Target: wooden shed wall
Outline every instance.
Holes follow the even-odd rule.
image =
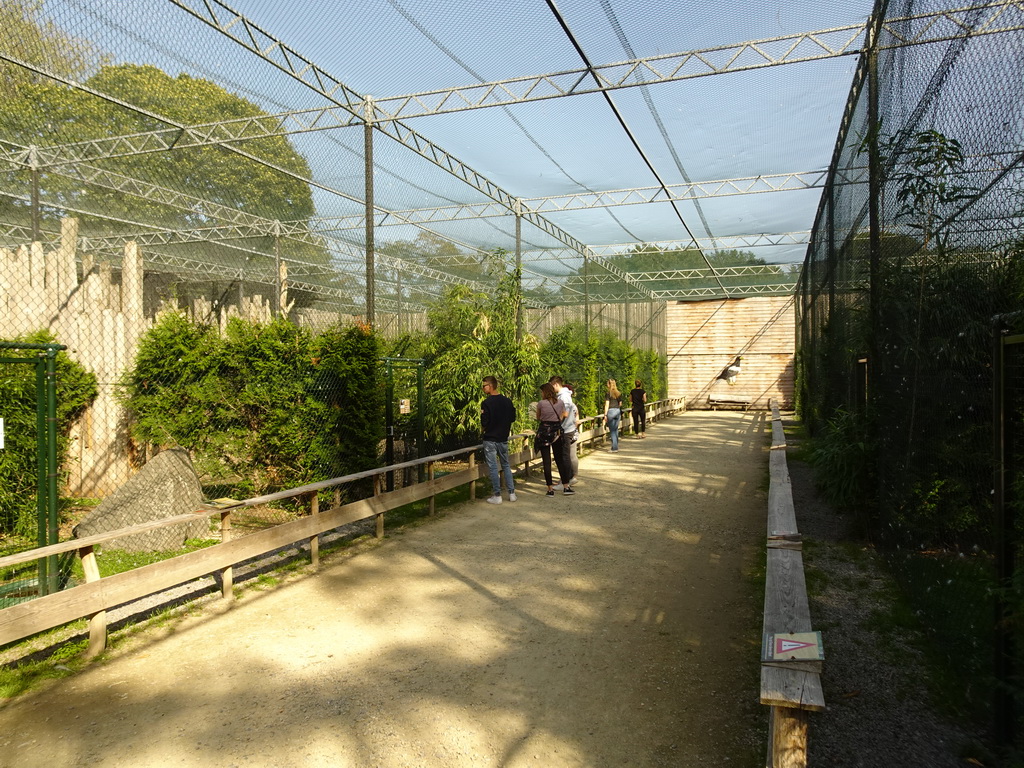
[[[688,408],[700,409],[708,407],[708,395],[716,393],[750,397],[755,408],[766,408],[769,399],[777,399],[783,407],[792,407],[794,388],[795,322],[794,304],[792,296],[761,296],[748,298],[686,302],[669,302],[667,308],[668,368],[669,397],[686,397]],[[741,371],[732,386],[718,377],[737,355],[742,355]]]

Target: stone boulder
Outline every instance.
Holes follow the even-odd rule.
[[[74,528],[73,533],[77,539],[151,521],[197,511],[203,505],[203,496],[200,482],[186,450],[176,448],[165,450],[155,456],[140,471],[104,500]],[[186,539],[209,537],[209,521],[197,520],[123,537],[105,544],[108,548],[134,552],[151,551],[165,551],[180,548]]]

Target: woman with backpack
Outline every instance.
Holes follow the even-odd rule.
[[[536,434],[534,448],[541,453],[547,491],[546,496],[553,497],[555,493],[552,475],[552,452],[559,472],[563,495],[572,495],[576,492],[571,487],[571,468],[567,468],[561,442],[565,437],[562,430],[562,421],[567,415],[563,405],[559,400],[551,383],[545,383],[540,386],[541,399],[537,404],[537,416],[539,424]]]

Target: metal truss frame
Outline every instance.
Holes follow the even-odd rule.
[[[353,116],[359,118],[495,201],[504,204],[508,209],[555,239],[576,250],[586,258],[601,260],[589,252],[585,245],[542,216],[522,209],[520,200],[410,127],[397,120],[378,120],[378,112],[371,97],[363,97],[244,17],[217,0],[190,0],[168,0],[173,4],[215,29],[267,62],[305,85]],[[624,271],[621,276],[627,283],[631,280]]]
[[[863,49],[859,42],[867,32],[866,23],[671,54],[667,54],[578,69],[377,99],[372,102],[373,121],[395,120],[564,97],[763,68],[860,54]],[[884,21],[881,32],[894,41],[879,47],[885,49],[951,40],[969,32],[974,36],[1024,29],[1024,2],[1020,0],[996,0],[987,4],[920,14]],[[978,25],[970,23],[966,16],[979,10],[989,10],[990,16]]]
[[[665,188],[649,187],[565,194],[553,196],[520,199],[524,210],[539,214],[575,210],[655,203],[675,202],[731,196],[824,188],[828,174],[827,170],[820,170],[706,181],[669,185]],[[422,209],[408,209],[380,215],[374,224],[379,227],[412,223],[433,223],[493,217],[506,217],[512,214],[502,203],[482,202]],[[351,216],[321,218],[317,227],[329,231],[340,231],[365,227],[365,215],[355,214]]]
[[[725,278],[734,277],[763,276],[785,276],[787,273],[780,269],[779,265],[767,264],[723,267],[670,270],[630,273],[637,279],[646,282],[676,280],[707,279],[717,277]],[[611,275],[591,275],[588,280],[592,285],[611,284],[617,282]],[[582,282],[582,278],[578,276],[568,277],[567,282]]]
[[[801,245],[810,243],[811,230],[783,233],[764,233],[741,235],[716,236],[712,238],[696,238],[696,244],[704,250],[729,249],[748,249],[752,248],[785,245]],[[591,245],[591,249],[603,256],[627,255],[636,249],[669,250],[679,250],[693,247],[694,240],[657,241],[648,243]]]
[[[336,106],[193,126],[176,125],[160,131],[35,150],[34,168],[71,165],[82,180],[144,197],[159,189],[158,201],[174,205],[167,196],[189,197],[136,179],[81,165],[85,160],[171,150],[175,146],[218,145],[273,168],[278,166],[231,145],[238,142],[268,136],[370,124],[492,199],[495,203],[415,212],[381,212],[380,225],[399,222],[414,225],[453,220],[451,210],[459,211],[456,216],[517,215],[624,282],[649,295],[642,281],[604,261],[602,254],[582,243],[540,215],[550,211],[679,200],[821,187],[826,171],[821,171],[679,185],[522,200],[507,192],[406,125],[399,119],[611,90],[860,53],[855,44],[867,26],[855,25],[550,74],[376,100],[360,95],[217,0],[169,0],[332,102]],[[998,0],[987,4],[887,20],[882,29],[894,42],[884,47],[899,47],[952,39],[969,30],[975,35],[1024,29],[1024,0]],[[270,222],[224,206],[215,206],[235,227],[250,227],[250,232],[234,236],[281,235],[303,239],[302,231],[321,247],[328,244],[295,223]],[[0,153],[0,164],[24,169],[29,162],[28,150]],[[987,9],[991,15],[979,27],[965,23],[963,15]],[[291,176],[359,204],[363,201],[287,171]],[[429,269],[413,262],[402,262],[402,269]],[[466,280],[432,270],[459,283]]]

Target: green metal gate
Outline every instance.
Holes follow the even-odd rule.
[[[30,356],[0,358],[1,365],[30,365],[35,368],[37,472],[36,510],[37,514],[37,543],[40,548],[58,542],[58,491],[56,381],[56,359],[58,351],[65,350],[65,346],[57,344],[37,344],[22,342],[0,342],[0,350],[25,351],[35,353]],[[39,559],[37,566],[36,594],[45,595],[59,590],[59,570],[56,555]],[[4,429],[5,421],[0,421],[0,450],[7,450]],[[4,420],[6,414],[0,413],[0,420]]]

